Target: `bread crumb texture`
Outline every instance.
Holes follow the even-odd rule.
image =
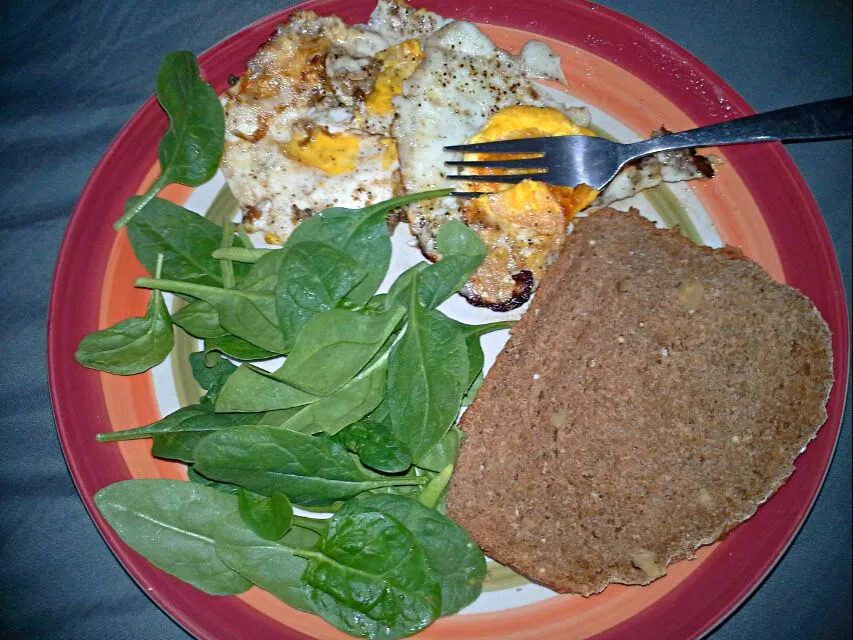
[[[549,269],[529,311],[518,324],[460,425],[466,435],[448,495],[448,511],[492,558],[557,591],[592,595],[611,583],[646,584],[665,574],[668,564],[692,556],[697,547],[711,543],[751,515],[791,475],[794,461],[826,419],[825,404],[833,378],[829,328],[809,300],[793,288],[774,282],[759,266],[731,247],[716,250],[696,246],[675,231],[658,230],[636,212],[600,211],[580,220],[558,259]]]

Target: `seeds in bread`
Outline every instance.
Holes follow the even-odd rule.
[[[538,292],[460,424],[466,434],[447,498],[448,513],[463,526],[492,558],[555,590],[590,595],[612,583],[646,584],[666,573],[667,566],[715,540],[751,515],[791,474],[794,461],[826,419],[825,403],[832,380],[829,329],[811,302],[794,289],[774,282],[759,266],[732,248],[714,250],[693,245],[676,231],[658,230],[636,212],[601,211],[578,221],[560,256],[549,269]]]

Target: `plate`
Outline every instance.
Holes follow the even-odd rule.
[[[838,436],[847,380],[849,343],[843,287],[829,236],[809,191],[781,144],[730,147],[718,152],[727,162],[713,181],[662,189],[636,201],[645,213],[667,224],[679,223],[687,234],[708,244],[737,244],[775,277],[805,292],[816,304],[833,331],[835,384],[827,406],[828,421],[797,462],[794,475],[751,519],[718,544],[701,549],[696,560],[674,564],[668,576],[647,587],[612,586],[596,597],[552,596],[544,589],[517,584],[512,576],[499,574],[489,585],[507,588],[489,592],[467,613],[438,621],[421,638],[641,638],[701,636],[733,610],[763,579],[796,535],[820,488]],[[75,483],[101,533],[134,579],[163,609],[191,633],[202,638],[345,638],[318,618],[290,609],[258,589],[241,596],[224,598],[207,595],[162,572],[122,544],[92,505],[92,495],[106,484],[132,477],[182,477],[182,467],[151,459],[146,440],[99,446],[93,439],[97,432],[138,426],[174,409],[194,392],[177,356],[147,375],[123,378],[81,369],[72,359],[81,336],[144,310],[147,295],[131,286],[144,271],[134,258],[124,233],[113,234],[110,223],[121,214],[124,199],[144,188],[156,172],[156,146],[167,122],[153,98],[131,119],[108,150],[83,191],[63,240],[51,300],[48,350],[51,391],[60,439]],[[598,6],[576,1],[531,0],[523,4],[476,2],[464,7],[448,0],[418,3],[446,16],[477,22],[498,45],[513,51],[531,37],[548,41],[561,54],[573,99],[592,106],[594,122],[618,138],[640,138],[663,122],[671,129],[683,129],[751,113],[749,106],[704,65],[668,40],[624,16]],[[211,49],[199,59],[204,75],[219,92],[225,90],[229,74],[241,73],[248,58],[292,9],[255,23]],[[170,187],[161,195],[212,216],[229,205],[216,195],[222,183],[213,182],[200,188]],[[319,0],[300,5],[321,13],[335,13],[350,23],[363,22],[372,8],[372,1]],[[417,259],[416,252],[405,253],[405,237],[395,237],[395,267]],[[459,301],[453,302],[456,312],[476,314]]]

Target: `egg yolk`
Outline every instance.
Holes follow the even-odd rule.
[[[292,159],[303,164],[319,169],[331,176],[352,172],[356,169],[359,151],[359,140],[357,136],[345,133],[330,133],[322,128],[314,127],[306,131],[294,135],[290,141],[282,145],[283,151]]]
[[[381,51],[374,57],[382,63],[376,78],[373,90],[365,97],[365,108],[370,115],[391,115],[394,111],[392,101],[393,97],[401,94],[403,81],[410,77],[425,56],[417,39],[410,39]]]
[[[512,274],[529,271],[537,282],[541,278],[548,264],[565,239],[567,225],[577,212],[589,206],[599,193],[584,184],[574,187],[555,186],[536,180],[535,175],[512,186],[500,183],[474,182],[464,185],[469,191],[483,191],[484,195],[469,200],[463,206],[464,218],[488,246],[487,257],[471,278],[472,287],[488,300],[508,300],[517,286]],[[562,135],[595,135],[592,131],[577,125],[557,109],[526,106],[514,106],[499,110],[469,142],[476,143],[513,139]],[[465,160],[496,160],[514,158],[535,157],[535,154],[465,154]],[[471,172],[482,176],[511,174],[513,170],[484,168],[477,168]]]

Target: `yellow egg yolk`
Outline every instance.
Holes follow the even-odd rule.
[[[538,137],[569,135],[596,135],[592,130],[577,125],[559,110],[545,107],[519,106],[512,106],[500,110],[489,119],[483,129],[471,139],[469,143],[477,143]],[[591,204],[599,193],[584,184],[576,187],[550,186],[553,195],[561,204],[568,219]],[[466,159],[478,160],[535,157],[535,155],[503,154],[466,154]],[[496,183],[476,183],[471,186],[474,191],[492,191],[507,190],[507,186]],[[492,169],[479,169],[473,172],[482,175],[491,175],[506,174],[508,170]]]
[[[484,294],[487,299],[507,300],[517,285],[512,275],[527,270],[538,283],[549,262],[565,239],[567,225],[577,212],[589,206],[599,193],[585,185],[570,187],[548,185],[531,177],[511,186],[499,183],[473,182],[465,185],[466,190],[486,192],[462,205],[465,219],[488,246],[487,257],[471,279],[474,289]],[[556,109],[525,106],[513,106],[498,111],[469,142],[476,143],[513,139],[562,135],[595,135],[592,131],[574,124],[566,115]],[[514,158],[535,157],[535,154],[465,154],[465,160],[496,160]],[[480,175],[506,175],[513,170],[477,168],[471,172]]]
[[[373,90],[365,97],[365,108],[370,115],[391,115],[394,111],[392,101],[393,97],[401,94],[403,81],[410,77],[425,56],[417,39],[410,39],[381,51],[376,54],[375,58],[381,62],[381,67],[377,75]]]
[[[303,164],[317,168],[332,176],[351,172],[356,169],[359,150],[359,140],[357,136],[345,133],[330,133],[322,128],[314,127],[303,132],[295,133],[291,140],[282,145],[283,150],[290,158]]]

